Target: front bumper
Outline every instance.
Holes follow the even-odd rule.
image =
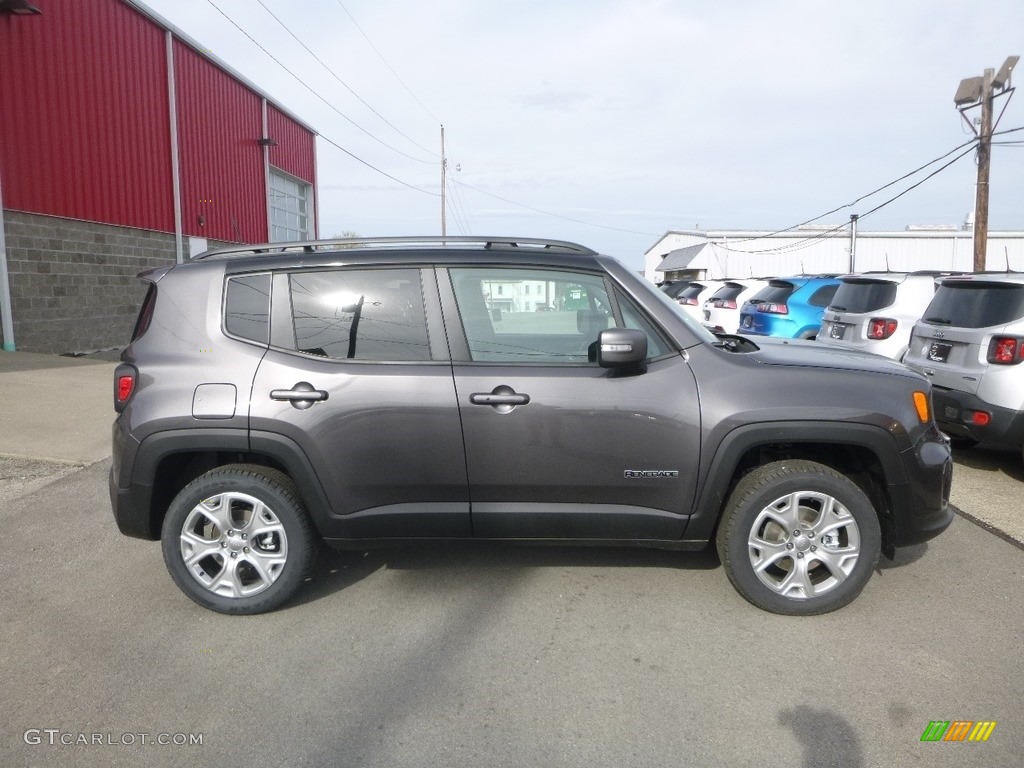
[[[888,537],[890,544],[897,547],[918,544],[938,536],[951,524],[955,513],[949,503],[952,480],[953,466],[949,440],[933,427],[914,446],[902,454],[909,482],[889,486],[891,500],[896,514],[889,516]]]

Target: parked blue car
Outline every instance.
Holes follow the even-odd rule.
[[[829,305],[841,282],[833,275],[821,276],[800,276],[774,279],[765,287],[744,304],[741,310],[738,333],[745,335],[760,335],[800,339],[814,339],[820,326],[825,308]]]

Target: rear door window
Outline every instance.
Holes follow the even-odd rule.
[[[924,315],[924,321],[933,324],[967,328],[982,328],[1005,325],[1024,316],[1024,285],[1005,283],[987,283],[971,281],[962,283],[947,283],[940,286]]]
[[[291,306],[294,329],[294,348],[304,353],[335,359],[406,362],[431,360],[431,356],[419,269],[342,269],[329,271],[293,273],[289,278]]]

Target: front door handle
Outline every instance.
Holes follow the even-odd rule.
[[[509,386],[502,385],[497,387],[489,393],[474,393],[469,396],[470,404],[491,406],[501,413],[508,413],[516,406],[529,404],[531,399],[529,395],[524,393],[517,393]]]
[[[478,405],[524,405],[529,403],[530,399],[529,395],[523,394],[510,394],[476,393],[470,395],[470,403]]]
[[[270,398],[277,401],[289,401],[296,408],[302,410],[310,408],[316,402],[328,400],[328,392],[315,389],[310,383],[303,381],[296,384],[289,390],[278,389],[270,391]]]

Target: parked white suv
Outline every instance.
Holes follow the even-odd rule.
[[[698,323],[702,321],[703,315],[703,302],[723,285],[723,281],[717,280],[692,280],[682,292],[677,295],[676,300],[686,314],[690,315]]]
[[[933,299],[913,331],[906,364],[923,373],[932,381],[935,415],[940,426],[960,447],[983,441],[1020,449],[1024,443],[1024,278],[1024,273],[977,273],[943,278]]]
[[[768,280],[746,279],[726,280],[703,304],[703,325],[714,333],[736,334],[738,330],[740,317],[740,309],[746,301],[768,284]]]
[[[934,272],[893,273],[868,273],[841,276],[841,284],[824,314],[817,338],[820,343],[855,348],[901,361],[907,352],[914,324],[921,318],[936,292],[937,280],[944,273]]]

